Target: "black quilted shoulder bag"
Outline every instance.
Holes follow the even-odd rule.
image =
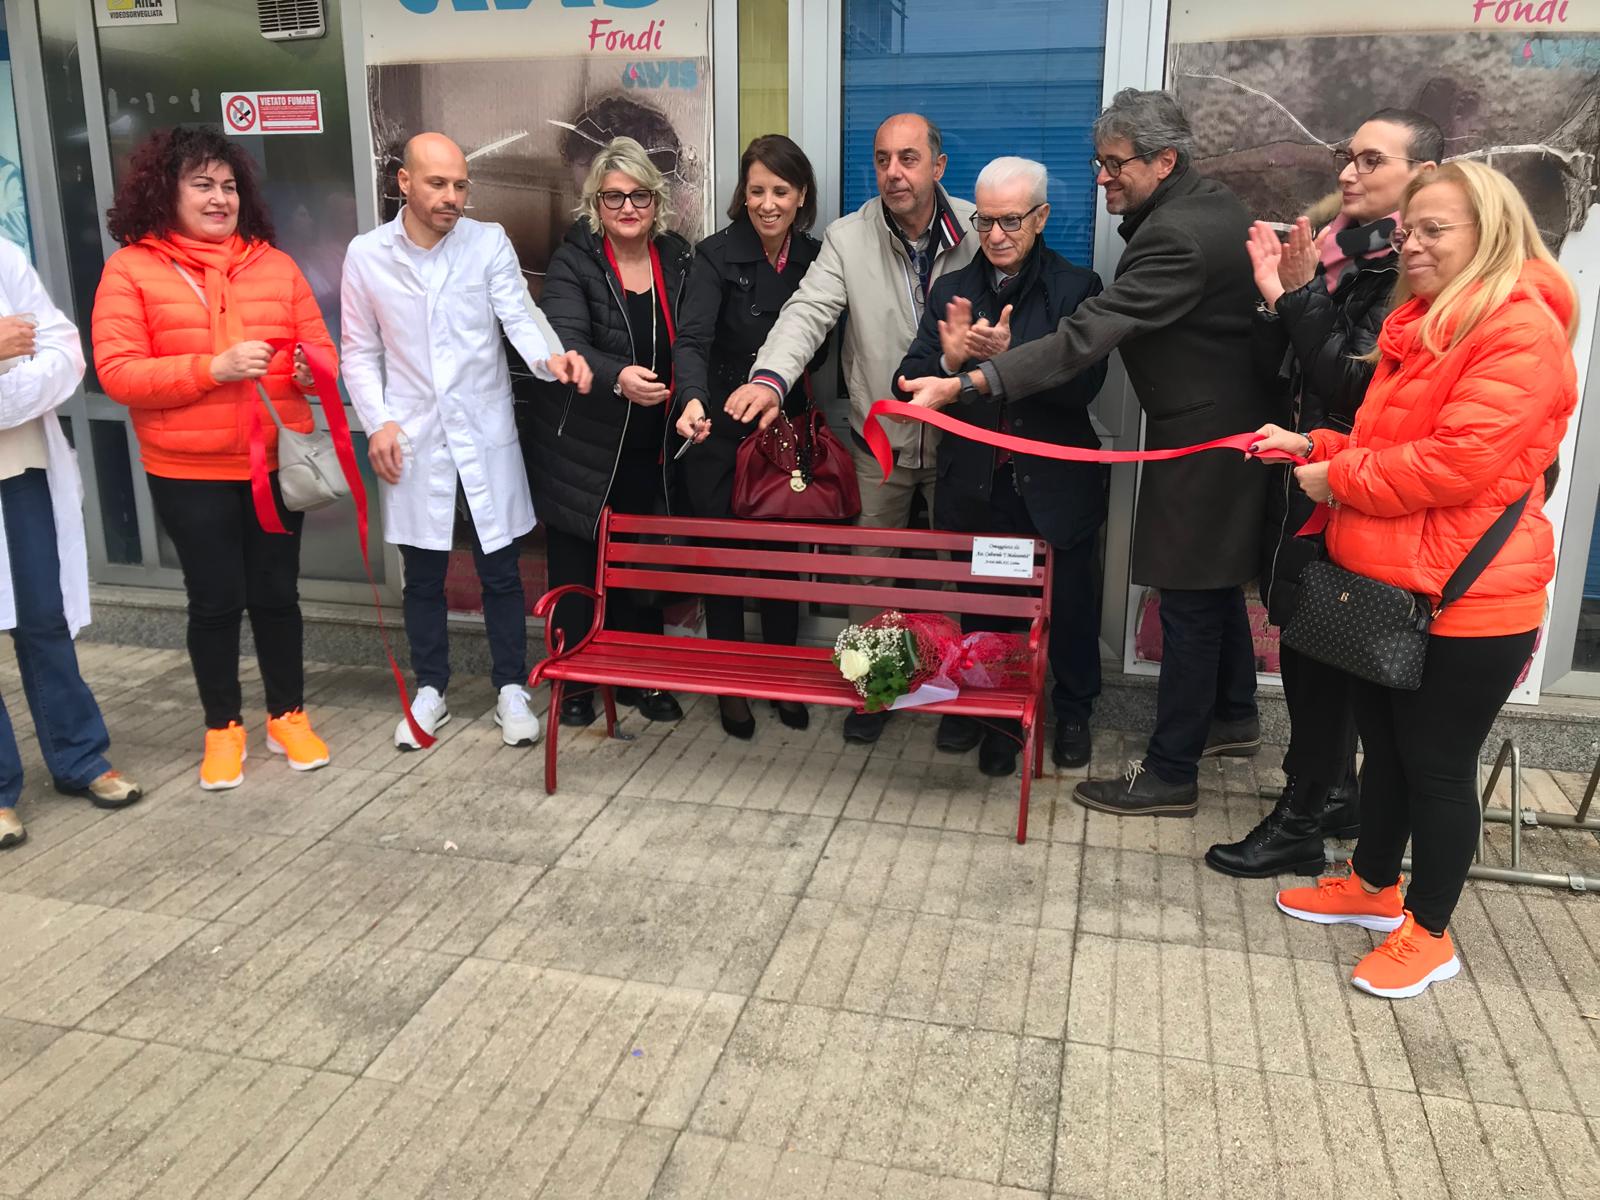
[[[1365,680],[1402,691],[1420,688],[1431,624],[1444,608],[1463,596],[1504,545],[1523,514],[1531,491],[1509,506],[1479,540],[1447,582],[1437,607],[1430,607],[1428,598],[1347,570],[1328,561],[1311,562],[1301,574],[1297,608],[1281,635],[1282,645]]]

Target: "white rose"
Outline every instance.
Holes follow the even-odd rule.
[[[839,668],[843,677],[852,682],[857,681],[866,676],[870,670],[871,664],[869,658],[858,650],[847,648],[841,652],[839,660]]]

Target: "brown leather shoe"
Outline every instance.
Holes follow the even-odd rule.
[[[26,840],[28,834],[13,807],[0,808],[0,850],[18,845]]]
[[[134,804],[142,798],[142,787],[116,770],[108,770],[85,787],[73,788],[56,783],[56,789],[64,794],[84,796],[96,806],[105,809],[118,809]]]

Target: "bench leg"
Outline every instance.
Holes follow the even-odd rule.
[[[608,738],[614,738],[616,734],[616,707],[614,689],[609,686],[600,686],[600,691],[606,719],[606,733]]]
[[[557,771],[556,764],[558,735],[560,727],[560,710],[562,701],[563,681],[552,679],[546,736],[545,755],[545,785],[547,794],[553,794],[556,790]]]
[[[1046,778],[1044,759],[1045,726],[1042,704],[1034,719],[1034,762],[1033,773],[1035,778]]]
[[[1037,726],[1037,720],[1027,725],[1023,750],[1022,776],[1018,814],[1017,839],[1018,844],[1025,844],[1028,824],[1028,812],[1031,784],[1039,747],[1041,740]]]

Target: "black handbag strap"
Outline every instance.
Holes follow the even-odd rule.
[[[1531,496],[1531,489],[1508,507],[1485,532],[1445,584],[1440,601],[1434,611],[1435,618],[1448,605],[1463,596],[1503,547],[1519,521]]]

